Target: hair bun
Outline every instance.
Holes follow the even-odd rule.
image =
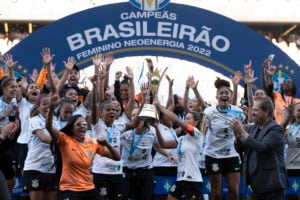
[[[221,89],[219,88],[224,87],[230,88],[230,82],[226,80],[222,79],[221,80],[218,76],[214,84],[217,89]]]

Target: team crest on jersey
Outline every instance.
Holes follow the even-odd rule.
[[[171,188],[170,191],[173,192],[175,191],[176,187],[175,183]]]
[[[100,195],[102,196],[106,196],[107,194],[107,188],[103,187],[101,188],[100,189]]]
[[[93,155],[92,151],[90,150],[89,151],[88,149],[87,154],[90,159]]]
[[[33,179],[31,184],[32,184],[33,189],[34,188],[38,188],[39,186],[39,180],[37,179]]]
[[[218,164],[216,163],[214,163],[210,166],[212,166],[212,170],[214,171],[218,171],[219,169]]]
[[[147,11],[153,11],[158,10],[166,6],[171,1],[169,0],[129,0],[131,4],[140,9]]]

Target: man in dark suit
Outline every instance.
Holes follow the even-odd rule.
[[[284,131],[279,124],[278,124],[273,120],[274,108],[272,100],[268,97],[264,97],[255,101],[252,113],[254,124],[250,126],[247,132],[239,121],[233,120],[230,121],[230,126],[234,131],[236,139],[236,149],[240,152],[244,152],[243,173],[246,180],[246,184],[251,186],[253,193],[252,200],[284,200],[285,190],[288,186],[288,182],[284,158]]]

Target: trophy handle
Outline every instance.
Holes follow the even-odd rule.
[[[169,67],[166,67],[160,77],[159,80],[157,87],[156,94],[155,92],[154,97],[158,94],[158,92],[162,78],[163,78],[168,68]]]

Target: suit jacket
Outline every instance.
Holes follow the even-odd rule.
[[[273,191],[273,190],[284,189],[288,187],[288,181],[284,158],[284,130],[274,120],[270,120],[263,129],[260,130],[256,124],[252,125],[248,130],[249,136],[245,141],[241,141],[240,145],[244,151],[243,174],[246,180],[246,184],[251,186],[251,187],[255,193],[263,193]]]

